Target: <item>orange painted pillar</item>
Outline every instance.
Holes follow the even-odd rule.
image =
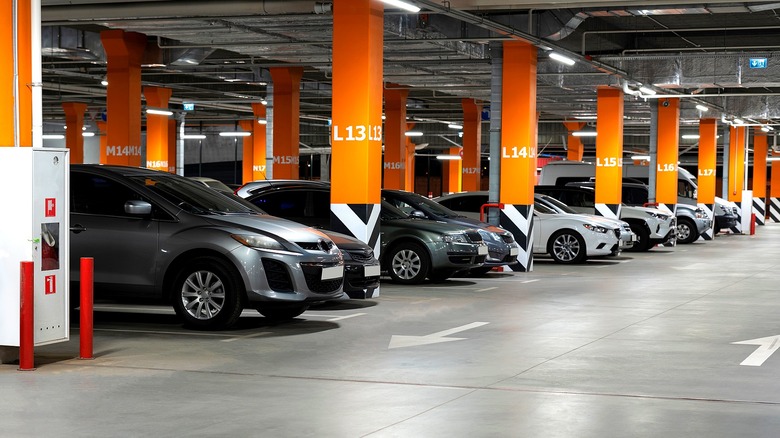
[[[520,246],[517,269],[524,272],[533,270],[532,252],[534,188],[536,176],[537,130],[536,97],[537,85],[537,47],[524,41],[508,41],[503,43],[501,114],[501,168],[499,201],[504,204],[499,217],[500,224],[512,233]]]
[[[405,184],[405,190],[412,192],[415,192],[415,168],[416,150],[415,145],[410,138],[406,138],[405,143],[405,170],[404,174]]]
[[[730,132],[729,155],[728,184],[728,200],[740,204],[742,197],[742,193],[744,181],[744,163],[745,141],[745,126],[730,126]]]
[[[105,156],[104,164],[115,164],[135,166],[141,166],[141,62],[147,39],[143,34],[118,30],[106,30],[101,32],[101,40],[107,56],[107,144],[105,152],[101,150],[101,157]]]
[[[771,168],[770,193],[769,194],[770,198],[769,205],[769,220],[776,223],[780,222],[780,161],[772,161]],[[777,160],[780,160],[780,154],[773,151],[771,156]]]
[[[169,142],[168,122],[171,116],[146,113],[146,168],[168,172],[169,170]],[[169,88],[147,86],[142,89],[147,103],[147,108],[167,110],[169,101],[173,91]]]
[[[274,179],[299,179],[299,130],[300,82],[303,71],[301,67],[292,67],[286,68],[278,67],[270,69],[273,82],[273,175]]]
[[[98,130],[99,139],[100,147],[100,154],[99,163],[107,163],[106,151],[107,149],[108,140],[106,132],[107,130],[107,122],[103,121],[97,121],[96,123]]]
[[[168,167],[167,172],[176,174],[177,158],[177,120],[172,118],[168,120]]]
[[[474,99],[461,99],[463,111],[462,162],[461,161],[462,173],[462,185],[461,189],[464,191],[477,191],[481,190],[481,165],[482,109],[483,105]]]
[[[254,160],[254,154],[253,135],[249,136],[243,137],[242,150],[242,184],[252,181],[252,167]],[[238,122],[240,129],[246,132],[253,132],[254,125],[257,124],[256,119],[249,120],[245,119]]]
[[[384,140],[383,187],[387,189],[407,190],[405,174],[406,136],[406,103],[409,91],[408,89],[400,89],[396,84],[387,84],[389,88],[384,90],[385,111],[384,134]]]
[[[267,165],[267,138],[266,140],[267,126],[266,121],[267,113],[266,106],[261,103],[253,103],[252,107],[255,120],[252,131],[252,150],[251,173],[244,173],[245,182],[267,179],[266,173]],[[247,176],[251,179],[246,180]]]
[[[597,89],[597,127],[596,150],[596,187],[595,192],[596,214],[612,218],[619,218],[622,199],[622,171],[624,94],[621,89],[603,86]]]
[[[375,256],[380,257],[379,228],[378,224],[381,195],[382,146],[383,52],[383,36],[384,14],[383,3],[378,0],[354,0],[347,2],[333,2],[333,69],[332,128],[331,217],[332,227],[337,231],[349,233],[374,248]],[[366,298],[378,295],[378,290],[364,290]]]
[[[66,146],[70,151],[70,162],[73,164],[80,164],[84,162],[84,152],[83,129],[84,114],[87,108],[87,104],[74,102],[63,102],[62,105],[65,115],[66,127],[67,127],[65,135]]]
[[[446,178],[443,178],[442,191],[443,193],[457,193],[462,191],[462,159],[447,159],[442,164],[442,170],[446,169]],[[453,147],[448,149],[448,155],[451,157],[460,157],[462,152],[461,148]]]
[[[754,127],[753,148],[753,171],[752,184],[751,188],[753,197],[752,213],[756,215],[756,224],[761,225],[765,225],[766,211],[767,164],[768,143],[766,134],[756,127]]]
[[[656,171],[656,200],[661,208],[665,208],[675,215],[678,191],[678,160],[679,138],[680,99],[675,98],[667,98],[658,100],[657,150]]]
[[[586,126],[586,122],[566,121],[562,123],[567,129],[567,160],[572,161],[582,161],[584,154],[584,147],[579,136],[574,136],[573,132],[579,131]]]
[[[0,90],[0,146],[14,146],[31,147],[33,142],[32,137],[32,88],[28,85],[32,83],[32,3],[28,1],[16,1],[16,11],[13,10],[14,3],[8,1],[0,14],[0,48],[5,60],[4,65],[0,72],[0,80],[3,85]],[[16,27],[16,47],[18,59],[15,66],[12,55],[14,51],[14,27]],[[14,24],[14,12],[17,16]],[[18,118],[18,132],[17,129],[16,118]],[[15,79],[15,68],[18,74]]]
[[[698,206],[704,209],[707,213],[710,219],[714,220],[714,206],[716,194],[717,141],[717,119],[712,118],[700,119],[699,132],[698,169],[697,183],[698,181],[697,198]],[[714,226],[701,235],[704,240],[711,240],[713,237]]]

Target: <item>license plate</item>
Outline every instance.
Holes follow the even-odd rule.
[[[366,277],[379,276],[380,274],[380,266],[378,265],[366,265],[368,266],[364,266],[364,276]]]
[[[515,256],[519,254],[519,249],[515,247],[511,247],[513,248],[510,248],[510,254],[511,256]]]
[[[336,266],[332,267],[328,267],[322,268],[322,272],[321,279],[324,280],[329,280],[338,278],[343,277],[343,266]]]
[[[484,245],[480,245],[478,248],[478,254],[481,255],[487,255],[488,253],[488,248]]]

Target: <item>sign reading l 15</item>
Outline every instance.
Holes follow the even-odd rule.
[[[749,67],[755,69],[760,69],[767,68],[767,58],[750,58],[749,61]]]

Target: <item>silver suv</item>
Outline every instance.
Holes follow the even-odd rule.
[[[305,311],[310,303],[342,297],[343,260],[339,250],[329,238],[319,231],[283,219],[261,215],[201,184],[176,175],[140,168],[99,165],[72,165],[71,170],[71,279],[79,281],[79,257],[94,257],[96,298],[108,294],[147,298],[169,299],[178,315],[191,327],[205,329],[218,329],[230,326],[237,321],[244,307],[254,308],[270,319],[287,319],[296,317]]]

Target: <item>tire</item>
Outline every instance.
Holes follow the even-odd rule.
[[[575,264],[584,263],[587,257],[585,242],[581,235],[571,230],[560,230],[553,235],[548,242],[547,248],[554,261],[558,263],[569,264]]]
[[[274,321],[283,321],[292,319],[302,314],[308,309],[308,305],[295,304],[294,305],[268,304],[258,305],[257,311],[268,319]]]
[[[430,259],[425,248],[418,244],[410,242],[403,242],[393,247],[388,254],[387,263],[387,271],[393,281],[403,284],[418,284],[424,281],[428,275],[430,270]]]
[[[237,322],[243,309],[244,295],[242,281],[233,268],[220,258],[206,256],[196,258],[186,263],[185,267],[180,270],[176,278],[172,295],[173,307],[179,317],[183,319],[188,326],[203,330],[216,330],[228,328]]]
[[[631,229],[637,237],[637,240],[631,248],[627,248],[627,251],[634,252],[644,252],[650,250],[649,231],[642,225],[630,223],[630,227]]]
[[[699,236],[699,234],[695,224],[692,220],[682,217],[684,218],[678,218],[676,229],[677,237],[677,242],[683,244],[689,244],[697,240]]]

